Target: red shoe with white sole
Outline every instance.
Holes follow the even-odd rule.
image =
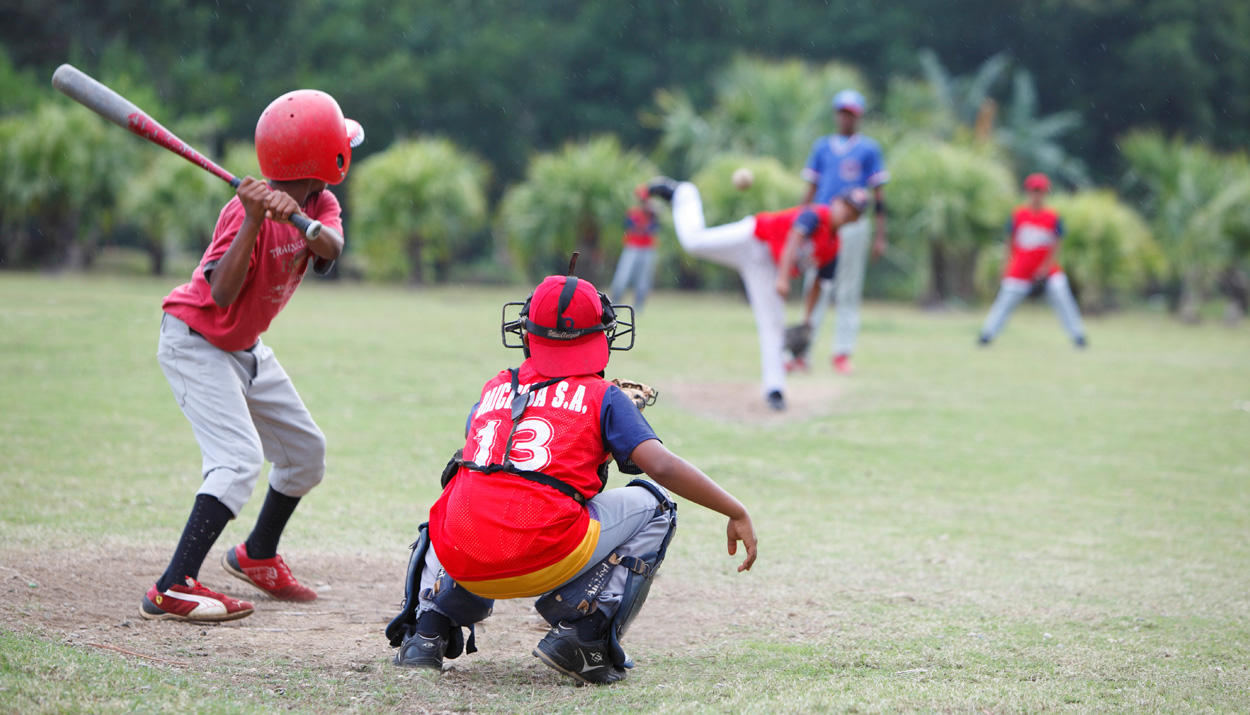
[[[141,602],[140,615],[146,619],[157,620],[166,619],[210,622],[236,620],[251,615],[255,609],[252,603],[235,599],[213,591],[188,576],[183,584],[174,584],[162,593],[153,584]]]
[[[228,573],[261,589],[277,600],[303,602],[312,601],[317,598],[316,592],[298,582],[279,554],[267,559],[253,559],[248,556],[245,544],[240,544],[226,552],[222,560],[223,567]]]

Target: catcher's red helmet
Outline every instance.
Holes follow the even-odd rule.
[[[364,133],[360,123],[344,117],[338,104],[329,94],[316,90],[303,89],[287,93],[274,100],[261,114],[255,132],[255,144],[262,174],[268,179],[281,181],[314,178],[337,185],[346,177],[351,161],[351,150],[363,141]]]

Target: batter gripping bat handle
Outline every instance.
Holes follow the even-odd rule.
[[[206,157],[153,119],[145,112],[110,88],[69,64],[63,64],[53,73],[52,84],[56,89],[104,118],[125,129],[186,159],[196,165],[236,187],[240,181],[235,176]],[[296,213],[290,217],[291,222],[311,241],[320,234],[321,224]]]
[[[289,221],[300,230],[308,241],[315,240],[320,234],[322,227],[321,222],[311,219],[300,213],[294,213],[289,217]],[[236,177],[231,176],[228,180],[232,187],[237,188],[242,181]]]

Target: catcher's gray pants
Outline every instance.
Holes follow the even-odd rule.
[[[574,581],[613,553],[625,556],[639,556],[657,551],[663,542],[675,513],[671,510],[658,514],[656,496],[645,487],[629,486],[601,492],[587,502],[591,517],[597,519],[601,526],[597,544],[586,565],[565,583]],[[440,545],[431,541],[431,548],[427,550],[419,593],[419,613],[430,610],[441,611],[428,596],[441,569],[436,552]],[[624,567],[617,567],[612,573],[596,600],[598,606],[608,618],[612,617],[619,606],[628,572]]]
[[[253,490],[266,458],[273,463],[268,483],[281,494],[301,498],[322,480],[325,469],[326,441],[273,352],[260,341],[248,351],[226,352],[214,346],[173,315],[163,315],[157,358],[179,405],[190,424],[201,449],[203,482],[198,493],[214,496],[237,516]]]
[[[835,327],[833,346],[833,355],[850,355],[854,350],[860,325],[860,308],[870,240],[871,218],[865,214],[854,222],[838,228],[839,244],[838,260],[834,280],[821,282],[821,292],[812,313],[810,321],[812,328],[811,345],[817,344],[818,336],[824,313],[831,299],[836,300]]]
[[[1011,314],[1031,291],[1031,282],[1015,278],[1007,277],[1002,280],[999,291],[982,326],[981,335],[987,339],[992,339],[1002,330]],[[1085,334],[1079,310],[1065,274],[1061,272],[1052,275],[1047,279],[1045,288],[1047,299],[1058,318],[1071,339],[1076,340]]]
[[[640,313],[645,300],[651,290],[656,258],[656,248],[646,248],[635,246],[625,246],[620,256],[609,293],[613,300],[623,302],[624,293],[632,287],[635,293],[634,310]]]
[[[768,246],[755,237],[756,218],[751,216],[733,223],[712,227],[706,226],[700,194],[693,184],[682,181],[675,190],[671,201],[676,235],[684,250],[691,254],[738,270],[744,284],[749,302],[755,317],[760,347],[763,394],[785,390],[785,375],[783,354],[785,303],[775,289],[777,269]]]

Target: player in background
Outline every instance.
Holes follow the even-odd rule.
[[[832,101],[839,133],[819,138],[814,144],[801,175],[810,184],[803,203],[826,203],[853,188],[861,188],[872,192],[874,202],[873,256],[880,256],[886,249],[886,209],[884,199],[884,185],[889,179],[878,142],[857,132],[858,123],[865,111],[865,98],[856,90],[846,89],[836,95]],[[869,246],[869,218],[862,213],[859,219],[839,229],[841,247],[833,281],[826,279],[809,270],[805,278],[808,309],[805,320],[812,328],[811,343],[815,344],[826,306],[832,296],[836,300],[832,366],[840,373],[849,373],[860,325],[860,307]],[[791,367],[803,367],[802,356],[797,360]]]
[[[867,204],[867,191],[853,186],[829,203],[798,206],[780,211],[758,213],[735,222],[713,227],[706,226],[700,193],[692,183],[661,178],[651,182],[651,194],[671,201],[675,231],[684,250],[690,254],[736,269],[741,277],[754,315],[759,338],[763,393],[768,406],[779,411],[785,409],[785,375],[783,349],[785,300],[789,293],[791,277],[801,268],[824,266],[840,255],[840,228],[857,220]]]
[[[652,285],[656,259],[656,235],[659,226],[656,215],[648,203],[647,185],[641,184],[634,190],[638,203],[627,211],[624,226],[623,247],[608,294],[615,300],[622,301],[627,290],[632,287],[634,291],[634,307],[637,312],[641,312]]]
[[[536,608],[552,627],[533,651],[545,664],[581,682],[604,684],[622,680],[632,664],[619,642],[641,606],[676,528],[676,507],[666,490],[726,516],[728,553],[734,555],[741,541],[747,553],[737,570],[749,570],[756,559],[756,537],[747,508],[696,467],[669,451],[660,441],[631,398],[603,377],[611,350],[632,348],[632,321],[618,321],[617,310],[591,283],[571,275],[544,278],[521,308],[517,319],[504,322],[505,346],[523,348],[525,359],[518,368],[503,369],[486,382],[469,416],[464,445],[444,472],[444,490],[421,528],[409,565],[404,608],[385,630],[392,646],[399,646],[396,665],[440,669],[444,659],[475,651],[472,625],[490,615],[494,599],[537,597]],[[626,487],[605,490],[611,460],[626,474],[647,474],[656,481],[635,478]],[[614,344],[629,333],[629,346]],[[508,343],[509,334],[519,335],[517,344]],[[470,628],[467,645],[461,628]]]
[[[1044,173],[1034,173],[1025,178],[1024,186],[1029,202],[1016,208],[1008,225],[1007,261],[998,293],[981,329],[979,343],[987,346],[1004,327],[1011,313],[1030,293],[1035,283],[1044,281],[1046,296],[1065,330],[1078,348],[1084,348],[1087,342],[1080,312],[1065,275],[1059,265],[1056,257],[1063,234],[1063,224],[1057,213],[1044,204],[1050,189],[1050,181]]]
[[[221,212],[211,242],[188,283],[174,289],[164,301],[157,358],[181,409],[190,422],[202,454],[202,483],[168,567],[140,601],[143,618],[203,621],[231,620],[252,614],[253,604],[212,591],[198,582],[201,564],[226,525],[249,499],[266,458],[273,463],[266,497],[250,536],[225,554],[222,564],[228,573],[250,583],[278,600],[311,601],[317,594],[297,581],[277,552],[278,541],[299,500],[323,479],[326,442],[281,365],[260,337],[297,289],[310,263],[324,274],[341,253],[344,243],[339,201],[325,186],[341,182],[349,169],[352,148],[364,140],[361,125],[344,117],[332,96],[315,90],[297,90],[275,99],[260,116],[255,133],[256,151],[266,183],[246,176]],[[323,224],[319,237],[310,241],[287,220],[298,211]]]

